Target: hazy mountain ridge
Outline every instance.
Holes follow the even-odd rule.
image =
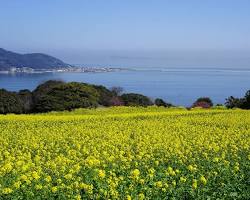
[[[70,66],[69,64],[65,63],[59,59],[56,58],[42,53],[38,53],[22,54],[17,53],[5,50],[5,49],[0,48],[0,71],[7,70],[7,71],[14,67],[27,67],[31,68],[35,70],[46,69],[58,69]]]

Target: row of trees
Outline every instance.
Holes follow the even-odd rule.
[[[236,98],[232,96],[230,96],[230,97],[226,99],[225,106],[228,108],[237,108],[246,109],[250,109],[250,90],[248,90],[245,94],[245,96],[241,98]]]
[[[230,109],[234,108],[249,109],[250,109],[250,90],[248,90],[245,94],[245,96],[241,98],[238,98],[231,96],[226,99],[225,106]],[[202,98],[198,98],[193,104],[192,107],[196,107],[209,108],[213,106],[213,104],[212,100],[208,97],[200,97]]]
[[[250,109],[250,90],[248,90],[245,94],[245,96],[241,98],[238,98],[231,96],[226,99],[225,106],[230,109],[234,108],[249,109]],[[213,104],[212,100],[208,97],[200,97],[202,98],[198,98],[193,104],[192,107],[196,107],[209,108],[213,106]]]
[[[103,86],[74,82],[67,83],[60,81],[50,80],[40,85],[33,91],[26,90],[22,90],[18,92],[10,92],[4,89],[0,89],[0,114],[15,113],[19,114],[24,113],[37,113],[42,112],[57,111],[70,110],[78,108],[93,108],[99,106],[118,106],[122,105],[127,106],[148,106],[153,105],[153,101],[144,95],[132,93],[122,94],[122,88],[116,87],[109,89]],[[168,106],[171,104],[166,104],[162,99],[161,106]]]
[[[99,106],[106,106],[104,107],[113,106],[149,106],[154,104],[158,106],[170,107],[174,105],[165,102],[164,100],[157,98],[154,102],[146,96],[134,93],[121,93],[124,91],[119,87],[115,87],[108,89],[103,86],[74,82],[66,83],[62,81],[50,80],[40,85],[33,91],[25,90],[21,90],[18,92],[10,92],[0,88],[0,114],[14,113],[18,114],[25,113],[34,113],[54,111],[72,110],[78,108],[93,108]],[[250,92],[249,90],[243,98],[239,98],[229,97],[226,101],[225,105],[229,108],[235,108],[250,109]],[[207,97],[203,97],[196,100],[192,106],[193,107],[211,108],[214,105],[211,99]]]

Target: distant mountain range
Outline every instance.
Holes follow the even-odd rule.
[[[27,67],[36,70],[57,69],[68,67],[70,66],[70,65],[54,57],[45,54],[39,53],[21,54],[5,50],[5,49],[0,48],[0,71],[8,71],[12,69],[13,68],[20,68]]]

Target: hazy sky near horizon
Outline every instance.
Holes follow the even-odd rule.
[[[6,0],[0,0],[0,47],[10,50],[24,53],[29,52],[42,52],[51,54],[71,63],[83,63],[87,60],[91,63],[91,59],[100,59],[114,56],[125,59],[136,55],[136,58],[150,58],[150,56],[161,55],[166,58],[164,52],[168,52],[174,57],[182,52],[210,52],[212,57],[218,52],[225,57],[236,56],[238,60],[242,58],[248,61],[250,53],[250,0],[211,0],[207,1],[195,0],[127,0],[123,1],[111,0]],[[197,58],[197,53],[192,56]]]

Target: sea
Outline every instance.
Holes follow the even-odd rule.
[[[122,87],[126,93],[141,93],[153,99],[156,98],[161,98],[170,103],[180,106],[189,106],[199,97],[210,97],[215,104],[223,104],[226,98],[230,96],[240,97],[244,96],[245,92],[250,89],[250,69],[225,68],[213,67],[206,68],[202,67],[172,67],[133,67],[123,70],[110,72],[86,73],[51,72],[45,73],[30,73],[0,74],[0,87],[12,91],[17,91],[24,89],[34,90],[38,85],[48,80],[62,80],[68,82],[73,81],[82,82],[106,86],[108,88],[116,86]]]

